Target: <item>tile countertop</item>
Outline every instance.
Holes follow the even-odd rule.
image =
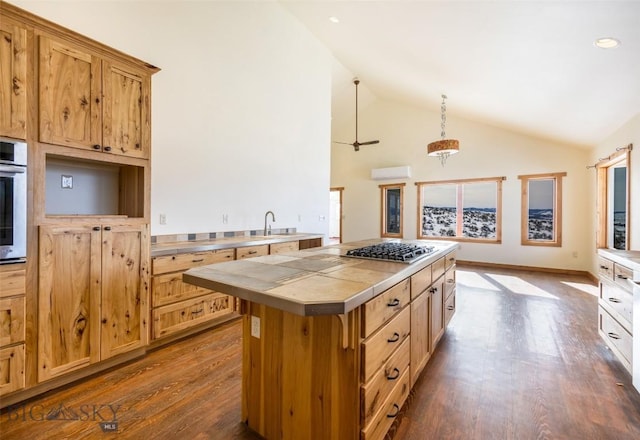
[[[190,269],[183,274],[183,281],[302,316],[345,314],[459,247],[458,243],[442,241],[430,242],[419,240],[390,240],[375,239],[349,243],[226,262]],[[345,257],[347,250],[378,243],[382,241],[397,241],[434,246],[436,251],[411,264],[396,262]]]
[[[277,243],[309,239],[324,238],[324,234],[314,233],[293,233],[289,234],[278,234],[266,236],[259,235],[224,237],[208,240],[188,241],[161,243],[151,245],[151,257],[173,255],[182,253],[224,249]]]

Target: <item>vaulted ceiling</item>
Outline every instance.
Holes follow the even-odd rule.
[[[597,145],[640,111],[640,1],[411,1],[397,0],[375,1],[294,1],[280,0],[281,4],[326,45],[343,68],[334,68],[333,119],[339,121],[352,115],[354,105],[352,76],[358,76],[365,91],[380,99],[398,101],[439,112],[442,93],[447,94],[447,114],[482,122],[538,137],[581,147]],[[595,48],[594,40],[601,37],[614,37],[622,42],[616,49]]]

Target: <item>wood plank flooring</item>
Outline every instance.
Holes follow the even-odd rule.
[[[599,338],[596,327],[597,307],[596,290],[586,278],[520,271],[458,267],[457,311],[446,333],[417,383],[394,431],[396,440],[439,439],[640,439],[640,396],[631,385],[631,378]],[[241,355],[241,336],[239,320],[152,352],[144,358],[5,410],[0,415],[0,439],[86,439],[101,438],[136,439],[258,439],[240,423]],[[117,432],[107,432],[113,419],[117,421]]]

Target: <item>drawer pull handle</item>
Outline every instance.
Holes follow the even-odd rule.
[[[204,312],[204,309],[198,309],[200,310],[192,311],[191,314],[193,315],[197,315]]]
[[[394,298],[394,299],[386,305],[389,307],[394,307],[400,304],[400,300],[398,298]]]
[[[109,226],[105,226],[104,229],[106,231],[111,231],[111,227]]]
[[[617,303],[621,303],[621,300],[618,299],[613,297],[610,297],[609,300],[610,302]]]
[[[109,146],[105,146],[103,147],[104,151],[108,151],[107,152],[111,151],[111,147]]]
[[[600,268],[604,270],[609,270],[609,267],[604,265],[600,265]]]
[[[455,308],[454,306],[450,305],[446,307],[448,308],[446,309],[450,310],[454,310]]]
[[[95,231],[99,231],[101,228],[98,226],[94,226],[92,229]]]
[[[453,279],[447,279],[447,283],[451,284],[455,282],[455,280]]]
[[[393,343],[397,342],[400,338],[400,337],[399,333],[395,332],[394,332],[393,336],[387,340],[389,343]]]
[[[94,144],[93,146],[92,144],[92,148],[95,150],[100,150],[101,148],[102,147],[98,144]]]
[[[629,278],[628,277],[624,275],[620,274],[619,275],[618,273],[617,278],[625,280]]]
[[[193,258],[192,263],[196,263],[204,261],[204,258],[200,258],[202,259],[194,259]]]
[[[389,380],[395,380],[399,377],[400,373],[400,371],[398,368],[394,368],[392,372],[396,374],[393,376],[390,375],[386,377],[388,381]]]
[[[394,418],[399,414],[400,408],[397,404],[396,405],[394,402],[393,407],[395,411],[395,412],[391,414],[387,414],[387,417],[390,418]]]
[[[258,252],[254,250],[250,251],[247,253],[251,255],[251,254],[255,254]]]
[[[433,295],[434,294],[438,291],[438,288],[436,287],[434,287],[430,289],[430,291]]]
[[[456,258],[453,257],[449,258],[449,261],[455,261],[455,259]]]
[[[608,335],[610,338],[618,340],[619,339],[621,339],[619,335],[615,333],[611,332],[609,332]]]

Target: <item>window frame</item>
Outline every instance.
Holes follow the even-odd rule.
[[[562,178],[567,176],[567,172],[559,172],[555,173],[547,173],[524,175],[517,176],[521,181],[521,245],[526,246],[561,247],[562,243]],[[554,210],[553,224],[554,240],[533,240],[528,238],[529,228],[529,182],[533,180],[550,180],[554,180],[553,208]]]
[[[427,181],[415,182],[417,189],[417,239],[436,240],[490,244],[502,244],[502,211],[503,183],[506,179],[505,175],[496,177],[474,178],[436,181]],[[465,184],[496,182],[496,237],[493,239],[471,238],[458,235],[458,233],[462,234],[463,226],[463,199],[461,196],[461,187]],[[423,188],[429,185],[450,185],[456,185],[456,211],[457,225],[456,236],[453,237],[433,236],[422,235],[422,208]]]
[[[404,206],[404,188],[407,183],[396,183],[392,184],[379,185],[381,192],[381,211],[380,234],[381,237],[392,238],[403,238],[403,224],[404,218],[403,214]],[[399,211],[400,215],[399,226],[399,233],[391,233],[387,231],[387,211],[388,207],[386,202],[387,198],[386,196],[389,189],[400,189],[400,204]]]
[[[628,146],[619,148],[613,153],[607,157],[599,160],[595,165],[597,175],[596,190],[596,249],[608,249],[609,223],[609,216],[608,216],[610,204],[609,195],[609,170],[614,168],[622,162],[626,161],[627,172],[626,173],[626,225],[625,250],[629,250],[631,239],[630,219],[631,208],[630,185],[630,174],[631,152],[634,146],[630,143]]]

